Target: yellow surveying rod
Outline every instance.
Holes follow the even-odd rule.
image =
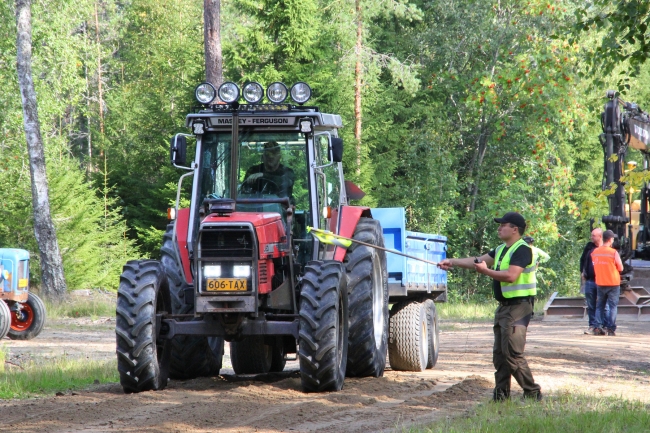
[[[345,248],[349,248],[353,242],[359,244],[391,253],[433,265],[438,265],[438,263],[417,257],[405,254],[399,251],[386,248],[338,235],[329,231],[313,228],[308,226],[306,231],[310,233],[322,243],[338,246]]]

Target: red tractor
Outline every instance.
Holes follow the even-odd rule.
[[[246,103],[239,105],[240,89],[228,81],[217,90],[207,82],[198,86],[195,93],[203,108],[185,118],[192,135],[178,134],[171,140],[171,164],[188,172],[179,179],[177,201],[163,242],[161,260],[139,260],[126,263],[118,290],[116,334],[119,378],[126,393],[165,388],[168,377],[182,379],[219,374],[225,340],[230,342],[231,361],[236,374],[254,374],[283,371],[288,354],[299,358],[302,388],[309,392],[341,390],[345,376],[382,376],[391,343],[391,363],[402,369],[422,369],[433,366],[437,357],[437,318],[432,300],[446,298],[446,277],[431,285],[428,273],[420,283],[405,284],[407,272],[389,275],[385,251],[371,246],[384,247],[384,232],[368,207],[350,206],[348,200],[362,198],[363,192],[342,177],[343,141],[337,136],[342,123],[339,115],[321,113],[317,107],[304,106],[312,94],[308,85],[301,82],[288,89],[283,83],[272,83],[265,94],[271,103],[263,104],[264,91],[260,83],[247,83],[242,92]],[[352,244],[349,248],[320,242],[308,233],[308,227],[324,229],[371,245]],[[192,177],[190,208],[177,208],[184,178]],[[196,138],[193,161],[186,164],[187,136]],[[389,314],[389,288],[402,302]],[[389,344],[389,317],[392,313],[398,317],[392,330]],[[417,335],[416,342],[398,341],[405,334]],[[224,103],[214,104],[217,94]],[[285,102],[289,95],[297,105]]]

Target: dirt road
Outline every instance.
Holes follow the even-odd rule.
[[[406,373],[387,370],[383,378],[347,379],[343,391],[338,393],[308,394],[301,393],[297,362],[289,362],[284,373],[257,377],[234,377],[227,356],[222,376],[182,382],[172,380],[165,391],[125,395],[118,384],[96,385],[84,391],[68,392],[65,396],[0,402],[0,431],[23,432],[93,432],[97,431],[146,432],[313,432],[347,432],[392,431],[409,425],[426,423],[442,417],[460,415],[476,404],[489,398],[493,384],[491,360],[492,335],[490,323],[458,323],[442,322],[440,357],[436,368],[422,373]],[[584,335],[582,323],[570,323],[533,321],[529,329],[527,356],[535,377],[545,392],[582,391],[590,394],[619,396],[650,402],[650,322],[620,323],[617,337],[599,337]],[[55,356],[62,354],[99,359],[114,359],[114,338],[112,318],[94,321],[78,320],[50,323],[38,338],[29,342],[2,341],[10,349],[9,362],[20,363],[31,357]],[[522,391],[513,384],[517,397]]]

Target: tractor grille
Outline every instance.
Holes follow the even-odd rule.
[[[227,226],[225,227],[205,227],[202,229],[199,247],[201,258],[221,258],[225,257],[232,258],[236,257],[243,258],[252,258],[254,251],[253,236],[250,228],[245,226]]]

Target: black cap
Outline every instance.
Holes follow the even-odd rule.
[[[509,223],[521,228],[525,229],[526,225],[525,220],[523,216],[516,212],[508,212],[501,218],[495,218],[494,221],[501,224],[505,223]]]
[[[618,237],[614,232],[610,230],[606,230],[603,234],[602,239],[603,237],[603,242],[606,242],[610,240],[610,239],[614,239]]]

